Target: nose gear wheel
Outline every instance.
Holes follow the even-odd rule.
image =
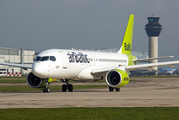
[[[43,87],[42,91],[45,93],[49,93],[50,91],[50,87],[49,89],[50,82],[48,82],[48,79],[44,79],[44,81],[43,79],[45,87]]]

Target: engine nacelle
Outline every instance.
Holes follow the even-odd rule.
[[[112,70],[107,73],[105,78],[108,85],[114,88],[118,88],[123,87],[127,85],[129,81],[129,77],[126,71],[124,71],[119,69],[116,69]]]
[[[45,85],[42,79],[43,78],[40,78],[36,76],[31,72],[30,72],[27,77],[26,80],[28,85],[33,88],[41,88],[45,87]]]

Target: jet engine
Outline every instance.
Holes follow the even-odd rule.
[[[45,85],[42,78],[40,78],[36,76],[31,72],[30,72],[27,77],[26,80],[28,85],[33,88],[41,88],[45,87]]]
[[[126,71],[124,71],[119,69],[116,69],[112,70],[107,73],[105,78],[107,83],[110,87],[117,88],[123,87],[127,85],[129,81],[129,77]]]

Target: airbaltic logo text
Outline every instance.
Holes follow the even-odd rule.
[[[76,52],[68,52],[67,54],[69,57],[69,62],[72,63],[76,63],[74,62],[79,63],[89,63],[87,56],[87,54],[83,54],[82,52],[74,53]]]
[[[131,47],[130,43],[126,44],[128,43],[124,43],[125,47],[126,52],[127,51],[131,51]]]

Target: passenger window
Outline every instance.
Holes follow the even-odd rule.
[[[45,56],[41,58],[40,61],[45,61],[49,60],[49,56]]]
[[[35,60],[36,61],[38,61],[42,58],[38,56],[37,56]]]
[[[56,58],[54,56],[50,56],[50,60],[52,61],[56,61]]]

